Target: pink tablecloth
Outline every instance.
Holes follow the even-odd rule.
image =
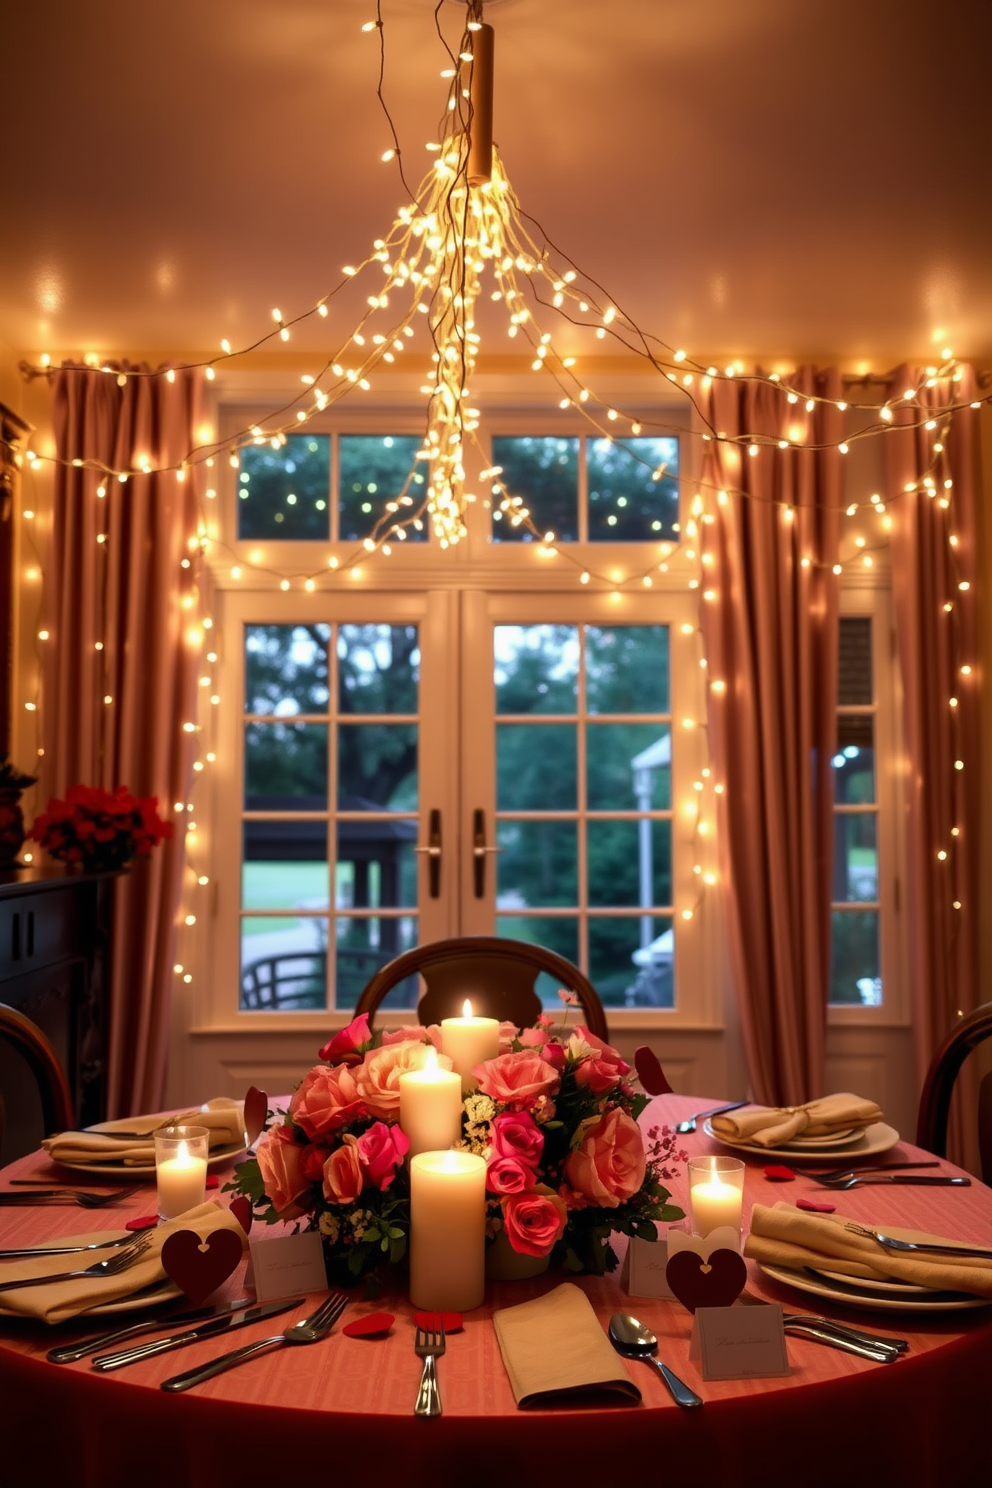
[[[67,1342],[92,1328],[76,1323],[55,1329],[0,1319],[0,1405],[13,1435],[44,1454],[46,1481],[95,1488],[214,1488],[231,1478],[276,1483],[327,1471],[340,1483],[383,1474],[409,1488],[453,1482],[499,1488],[548,1476],[581,1484],[649,1471],[654,1479],[728,1488],[766,1488],[784,1474],[808,1488],[835,1488],[854,1474],[873,1488],[985,1488],[992,1479],[992,1442],[988,1406],[992,1361],[992,1309],[920,1317],[823,1306],[769,1281],[749,1262],[751,1291],[796,1310],[820,1312],[911,1340],[910,1355],[889,1367],[869,1363],[801,1339],[789,1338],[790,1378],[705,1384],[687,1356],[691,1317],[675,1303],[627,1299],[616,1276],[578,1279],[604,1323],[617,1307],[633,1311],[659,1335],[661,1356],[706,1399],[702,1411],[681,1412],[653,1372],[634,1362],[628,1366],[643,1395],[642,1405],[519,1411],[514,1403],[491,1324],[491,1311],[558,1285],[559,1275],[492,1287],[485,1307],[467,1317],[464,1333],[452,1337],[440,1368],[445,1415],[427,1423],[411,1416],[419,1370],[413,1351],[410,1307],[403,1296],[353,1301],[347,1316],[388,1307],[398,1318],[386,1341],[352,1341],[337,1332],[318,1346],[278,1351],[178,1396],[161,1393],[160,1381],[236,1344],[277,1331],[268,1323],[245,1329],[229,1344],[192,1346],[110,1376],[93,1374],[88,1365],[51,1366],[43,1357],[56,1339]],[[870,1187],[836,1196],[838,1212],[875,1223],[921,1227],[988,1244],[992,1238],[992,1192],[976,1181],[965,1190]],[[95,1216],[73,1207],[0,1210],[0,1241],[15,1244],[92,1229]],[[744,1206],[815,1193],[809,1181],[773,1185],[763,1177],[761,1160],[749,1158]],[[706,1101],[669,1095],[654,1102],[643,1121],[677,1120]],[[100,1216],[109,1226],[153,1208],[155,1190],[149,1189]],[[54,1173],[40,1153],[6,1169],[0,1178]],[[683,1140],[689,1151],[717,1150],[701,1132]],[[889,1158],[912,1157],[917,1150],[902,1143]],[[675,1181],[674,1198],[685,1201],[684,1181]]]

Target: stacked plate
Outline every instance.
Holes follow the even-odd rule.
[[[874,1123],[863,1129],[854,1129],[818,1137],[798,1137],[779,1147],[768,1147],[753,1143],[729,1142],[713,1130],[711,1123],[708,1119],[704,1124],[706,1134],[732,1151],[746,1153],[768,1159],[798,1160],[805,1157],[813,1161],[827,1160],[835,1155],[845,1161],[850,1159],[855,1161],[889,1151],[900,1140],[898,1131],[883,1122]]]
[[[125,1164],[120,1161],[113,1161],[108,1155],[88,1162],[59,1160],[59,1166],[82,1173],[107,1175],[119,1178],[124,1174],[128,1176],[155,1178],[155,1164]],[[245,1143],[241,1140],[210,1149],[207,1169],[211,1171],[222,1166],[245,1151]],[[95,1123],[85,1130],[89,1132],[110,1134],[134,1130],[134,1118]],[[153,1140],[149,1133],[148,1142]]]

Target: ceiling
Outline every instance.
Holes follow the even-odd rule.
[[[495,135],[519,201],[558,245],[645,329],[700,356],[828,357],[875,370],[945,345],[975,361],[992,357],[992,115],[986,95],[992,28],[990,0],[830,0],[490,0],[484,15],[496,30]],[[191,353],[250,341],[272,329],[272,306],[295,316],[339,282],[341,264],[362,257],[405,199],[394,164],[380,162],[391,136],[376,97],[380,39],[360,26],[375,15],[375,0],[34,0],[6,8],[3,22],[8,164],[0,229],[0,337],[19,352]],[[425,171],[447,92],[434,11],[454,44],[465,12],[454,0],[381,0],[385,46],[384,92],[412,183]],[[293,346],[319,345],[328,323],[315,322]]]

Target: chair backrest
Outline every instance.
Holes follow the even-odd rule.
[[[356,1003],[356,1014],[367,1013],[372,1024],[376,1010],[390,990],[411,975],[420,974],[427,986],[418,1003],[418,1014],[423,1024],[439,1022],[443,1017],[460,1015],[465,998],[471,999],[474,1014],[513,1022],[519,1029],[533,1024],[543,1007],[534,987],[539,973],[543,971],[553,977],[561,988],[576,994],[588,1030],[605,1041],[608,1037],[605,1013],[597,993],[583,973],[565,958],[536,944],[503,938],[478,936],[442,940],[418,946],[392,960],[371,978]]]
[[[11,1046],[29,1068],[36,1082],[41,1105],[45,1135],[71,1128],[75,1122],[74,1105],[67,1079],[55,1050],[42,1030],[21,1012],[0,1002],[0,1040]]]
[[[954,1084],[967,1056],[984,1041],[992,1036],[992,1001],[981,1005],[957,1023],[935,1054],[925,1079],[919,1107],[916,1143],[940,1156],[946,1155],[948,1117]],[[979,1144],[983,1182],[992,1185],[992,1071],[980,1081],[978,1108]]]

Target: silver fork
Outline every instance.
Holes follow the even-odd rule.
[[[94,1209],[122,1202],[137,1193],[140,1185],[135,1185],[127,1188],[117,1189],[108,1194],[95,1194],[84,1191],[68,1189],[42,1189],[34,1193],[25,1194],[5,1192],[0,1193],[0,1207],[17,1206],[42,1206],[55,1205],[67,1201],[73,1201],[82,1207]]]
[[[985,1257],[992,1258],[992,1250],[985,1248],[960,1245],[945,1245],[906,1241],[885,1235],[880,1231],[868,1228],[850,1222],[845,1224],[845,1229],[850,1232],[873,1240],[886,1249],[901,1252],[918,1252]]]
[[[427,1328],[417,1327],[415,1339],[415,1353],[423,1362],[421,1377],[414,1413],[417,1417],[435,1417],[443,1414],[436,1369],[436,1359],[445,1353],[446,1343],[442,1316],[437,1314],[437,1327]]]
[[[172,1392],[183,1391],[227,1370],[264,1351],[286,1344],[310,1344],[321,1340],[327,1335],[345,1308],[347,1299],[342,1293],[332,1292],[314,1313],[307,1318],[289,1326],[279,1334],[249,1344],[220,1356],[205,1365],[194,1368],[164,1381],[161,1389]]]
[[[144,1235],[114,1255],[81,1270],[16,1280],[5,1284],[0,1281],[0,1294],[35,1285],[45,1285],[66,1280],[86,1277],[99,1278],[114,1276],[126,1270],[142,1256],[151,1242],[151,1235]]]
[[[0,1249],[0,1260],[77,1254],[131,1245],[135,1243],[134,1233],[129,1233],[115,1239],[103,1240],[84,1245],[64,1246],[39,1246]]]

